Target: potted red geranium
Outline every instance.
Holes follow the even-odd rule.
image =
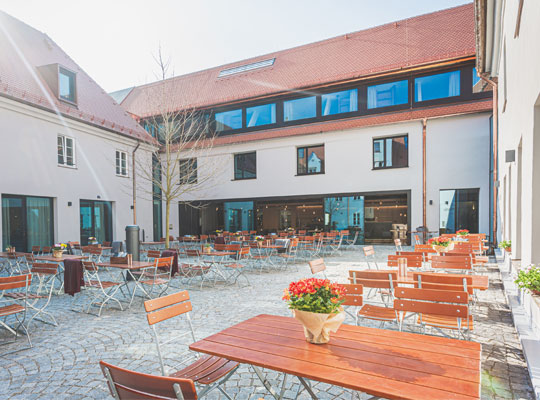
[[[428,240],[428,244],[432,246],[433,248],[437,253],[446,252],[453,249],[454,245],[451,239],[447,237],[436,237]]]
[[[460,229],[462,230],[459,230],[455,233],[459,236],[468,236],[469,234],[469,230],[465,229]]]
[[[345,315],[341,306],[344,301],[343,296],[345,292],[343,286],[331,282],[327,279],[308,278],[295,282],[291,282],[288,288],[284,292],[283,300],[287,301],[289,308],[293,310],[293,316],[303,324],[306,340],[311,343],[318,344],[327,343],[330,339],[330,332],[336,332],[339,327],[345,319]]]

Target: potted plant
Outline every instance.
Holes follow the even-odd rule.
[[[464,237],[469,235],[469,230],[465,229],[461,229],[456,232],[457,235],[460,236]]]
[[[15,247],[14,247],[11,245],[7,245],[6,250],[9,253],[15,253]]]
[[[518,273],[518,276],[515,282],[520,289],[526,289],[530,291],[533,295],[540,296],[540,267],[531,265],[525,269],[521,269]]]
[[[266,240],[264,236],[258,235],[254,238],[256,241],[258,246],[261,247],[265,240]]]
[[[67,246],[66,244],[62,243],[57,243],[59,244],[55,244],[52,248],[52,254],[54,258],[62,258],[62,255],[65,250],[66,250]]]
[[[499,243],[499,248],[503,249],[504,250],[509,253],[511,253],[511,241],[509,240],[504,240]]]
[[[434,250],[438,253],[446,252],[453,249],[454,245],[451,239],[447,237],[436,237],[428,240],[428,244],[432,246]]]
[[[328,279],[307,278],[296,282],[291,282],[288,288],[284,292],[283,300],[285,300],[293,311],[293,316],[303,324],[306,340],[311,343],[320,344],[328,343],[330,339],[330,332],[336,332],[345,319],[345,314],[341,306],[344,301],[344,296],[345,290],[340,284],[330,282]]]
[[[203,253],[207,254],[210,253],[212,248],[210,243],[205,243],[203,246]]]
[[[96,238],[94,237],[90,237],[88,238],[88,242],[90,245],[94,245],[98,243]]]

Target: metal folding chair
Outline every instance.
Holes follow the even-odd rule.
[[[10,333],[14,335],[13,341],[7,341],[0,344],[6,344],[14,342],[17,338],[21,327],[27,337],[29,348],[32,347],[30,336],[26,326],[24,324],[27,313],[27,296],[32,277],[31,274],[26,274],[22,275],[16,275],[8,277],[0,277],[0,325]],[[17,290],[24,289],[24,296],[15,299],[5,295]],[[10,324],[7,319],[12,316],[15,318],[16,322]],[[22,313],[22,318],[20,317]]]
[[[195,335],[191,321],[190,314],[192,307],[187,290],[144,302],[148,323],[151,327],[154,335],[162,374],[166,376],[193,380],[198,388],[198,395],[202,397],[217,388],[226,397],[232,400],[221,386],[231,377],[238,367],[238,363],[224,358],[206,355],[202,356],[198,353],[194,353],[189,350],[189,344],[196,341]],[[182,353],[176,353],[169,359],[182,361],[172,366],[167,366],[163,347],[170,344],[171,351],[179,351],[185,349]],[[168,325],[164,330],[158,329],[158,325],[166,324],[171,318],[175,318],[173,325]],[[164,340],[165,333],[169,339]],[[179,323],[181,318],[184,324]]]
[[[90,300],[88,303],[86,312],[89,313],[92,306],[100,307],[99,308],[97,315],[100,316],[103,309],[108,302],[113,301],[117,303],[121,310],[123,310],[122,304],[115,296],[122,284],[122,282],[104,280],[99,270],[105,272],[107,268],[103,267],[97,266],[94,261],[82,261],[84,271],[85,281],[84,291],[90,296]]]

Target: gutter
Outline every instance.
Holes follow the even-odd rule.
[[[132,174],[133,194],[132,192],[133,199],[132,197],[133,203],[133,225],[137,225],[136,201],[136,168],[135,157],[135,153],[138,149],[140,146],[141,142],[137,139],[137,144],[133,151],[132,152]]]

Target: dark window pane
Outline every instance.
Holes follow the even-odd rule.
[[[276,104],[267,104],[258,106],[246,108],[246,123],[247,127],[261,126],[262,125],[272,124],[276,122]]]
[[[383,107],[408,103],[408,80],[402,80],[402,81],[387,83],[368,87],[367,94],[367,108],[369,109]]]
[[[297,148],[297,174],[301,175],[303,174],[307,174],[324,173],[324,145],[320,146]]]
[[[449,72],[427,76],[415,79],[415,101],[418,102],[436,99],[456,96],[460,96],[460,70]]]
[[[59,82],[59,97],[64,100],[71,101],[69,102],[75,103],[76,98],[75,97],[75,74],[60,67],[58,80]]]
[[[253,153],[235,154],[235,179],[243,179],[256,178],[256,154],[254,151]]]
[[[58,164],[64,164],[64,141],[62,136],[58,136],[57,140],[58,154]]]
[[[309,118],[312,118],[316,116],[316,96],[311,96],[313,97],[309,97],[288,101],[284,101],[284,121],[291,121]]]
[[[357,89],[354,89],[333,93],[321,95],[322,105],[322,116],[358,111],[358,93]]]
[[[401,137],[396,137],[377,139],[373,140],[373,158],[374,168],[404,167],[408,166],[408,136],[399,136]]]
[[[457,190],[440,190],[440,233],[454,233],[458,230],[463,229],[467,229],[472,233],[478,233],[479,223],[479,215],[478,211],[479,201],[479,189],[461,189]]]
[[[237,109],[239,110],[235,110],[218,113],[215,114],[216,127],[216,131],[223,131],[242,128],[242,109]]]

